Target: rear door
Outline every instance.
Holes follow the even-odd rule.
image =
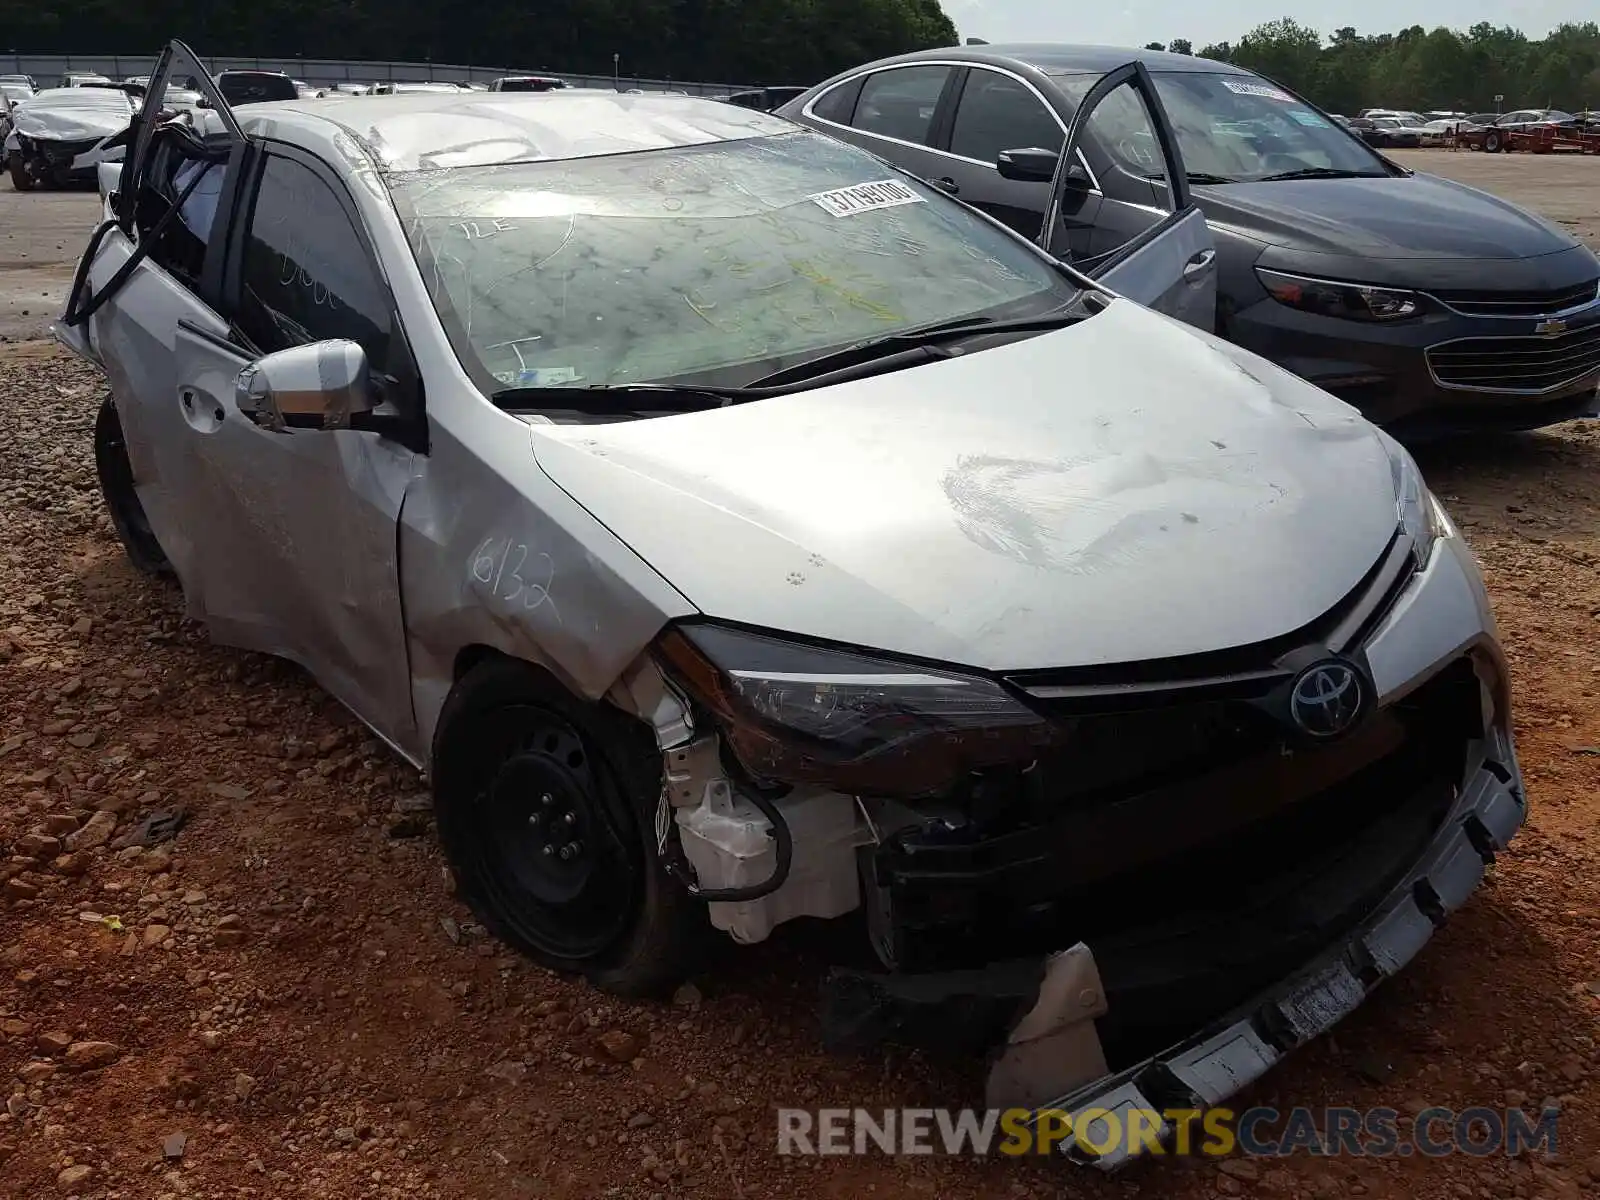
[[[1105,75],[1088,91],[1069,124],[1064,152],[1058,161],[1043,238],[1044,247],[1122,295],[1208,331],[1214,328],[1216,301],[1216,248],[1204,216],[1193,201],[1176,139],[1148,71],[1140,63],[1130,63]],[[1083,202],[1098,195],[1098,205]]]
[[[994,67],[972,64],[957,95],[946,148],[952,160],[948,190],[1032,240],[1040,238],[1043,218],[1051,197],[1051,183],[1003,178],[997,168],[1001,153],[1009,150],[1038,149],[1060,154],[1065,140],[1066,126],[1040,93],[1017,74]]]

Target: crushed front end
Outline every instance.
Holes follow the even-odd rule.
[[[656,826],[660,851],[736,940],[756,941],[793,916],[834,917],[861,907],[879,969],[834,968],[824,988],[824,1030],[835,1045],[921,1041],[993,1055],[989,1103],[1057,1110],[1199,1107],[1218,1103],[1354,1008],[1377,983],[1402,967],[1469,893],[1524,820],[1525,802],[1510,730],[1507,670],[1476,564],[1444,513],[1422,489],[1423,520],[1405,523],[1365,579],[1315,625],[1265,644],[1156,662],[979,677],[800,645],[714,625],[680,626],[661,641],[659,660],[671,694],[687,699]]]

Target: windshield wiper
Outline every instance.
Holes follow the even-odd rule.
[[[594,385],[586,387],[550,386],[505,387],[489,397],[497,407],[511,411],[565,410],[596,416],[625,415],[640,411],[668,408],[685,412],[715,409],[746,401],[803,390],[823,382],[819,376],[838,375],[836,382],[960,353],[940,343],[993,334],[1045,332],[1074,324],[1093,313],[1058,309],[1028,317],[1004,319],[969,317],[873,338],[769,374],[742,386],[655,384]]]
[[[1211,173],[1190,171],[1185,173],[1187,182],[1191,184],[1204,185],[1219,185],[1237,183],[1237,178]],[[1152,173],[1144,177],[1149,180],[1166,184],[1166,173]]]
[[[750,388],[663,384],[625,384],[621,385],[593,385],[585,387],[539,386],[512,387],[493,392],[489,398],[498,407],[509,411],[566,410],[592,415],[623,415],[644,410],[669,408],[678,411],[701,411],[725,407],[750,396]]]
[[[1045,332],[1069,326],[1085,319],[1086,312],[1056,310],[1028,317],[1000,319],[986,317],[964,318],[873,338],[755,379],[747,390],[753,392],[765,392],[855,366],[905,355],[907,364],[919,358],[906,352],[923,351],[921,358],[949,357],[954,353],[941,344],[969,337],[1018,332]]]
[[[1387,176],[1381,172],[1360,171],[1323,167],[1309,167],[1268,175],[1260,178],[1257,182],[1264,182],[1322,178],[1382,178]]]

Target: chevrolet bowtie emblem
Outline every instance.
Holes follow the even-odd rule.
[[[1556,336],[1566,331],[1568,326],[1565,320],[1558,318],[1551,318],[1538,322],[1534,327],[1534,332],[1547,336]]]

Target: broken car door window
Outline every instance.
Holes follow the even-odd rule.
[[[314,170],[292,159],[271,155],[266,161],[252,211],[243,257],[243,282],[236,321],[243,332],[263,353],[337,337],[361,343],[374,373],[384,373],[389,358],[390,300],[387,288],[368,257],[361,239],[334,191]]]

